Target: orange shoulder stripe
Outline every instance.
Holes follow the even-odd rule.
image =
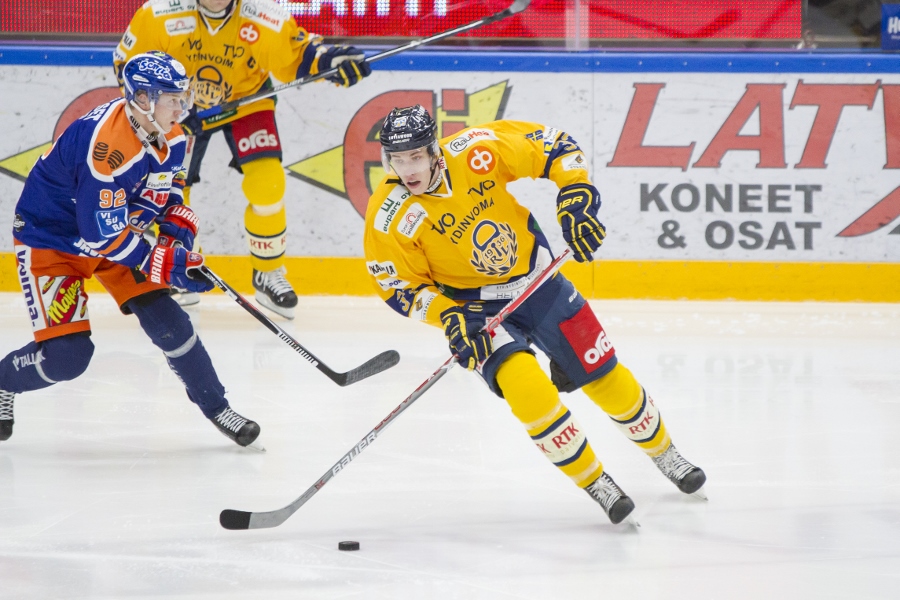
[[[120,104],[113,109],[113,113],[102,125],[95,138],[90,157],[94,171],[102,175],[109,176],[123,164],[130,161],[143,150],[141,143],[134,134],[124,110],[124,104]]]

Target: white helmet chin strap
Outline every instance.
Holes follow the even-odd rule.
[[[151,144],[155,144],[158,140],[159,132],[148,133],[142,126],[134,116],[132,111],[132,107],[148,118],[151,123],[156,123],[152,114],[154,105],[151,101],[151,108],[149,112],[144,110],[132,100],[124,106],[133,130],[142,144],[146,147]]]

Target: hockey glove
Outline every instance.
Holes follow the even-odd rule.
[[[199,219],[191,208],[185,205],[177,204],[169,207],[160,215],[158,243],[164,246],[171,246],[178,242],[189,252],[193,249],[195,237],[198,231]]]
[[[483,305],[475,302],[470,302],[461,307],[453,307],[442,312],[440,316],[451,352],[458,357],[458,363],[472,371],[477,365],[487,359],[493,351],[492,337],[489,332],[483,330],[486,320]]]
[[[210,290],[215,286],[198,270],[203,264],[204,260],[201,254],[186,251],[185,248],[155,245],[141,267],[141,271],[147,275],[149,280],[154,283],[164,284],[192,292],[202,293]]]
[[[352,86],[371,74],[371,67],[365,60],[365,54],[360,50],[352,46],[332,46],[319,56],[319,64],[318,71],[323,72],[332,68],[337,68],[338,72],[326,79],[342,86],[347,87]]]
[[[601,203],[598,190],[592,184],[572,184],[560,189],[557,199],[557,219],[562,228],[563,237],[573,252],[574,258],[579,262],[589,262],[593,260],[593,253],[597,251],[602,244],[607,232],[603,224],[596,220],[596,215]]]
[[[198,106],[192,107],[187,116],[180,121],[180,124],[186,135],[197,135],[202,132],[203,121],[197,116],[198,110]]]

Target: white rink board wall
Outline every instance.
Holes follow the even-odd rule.
[[[362,257],[364,182],[378,177],[377,143],[366,138],[391,104],[428,101],[445,131],[499,117],[542,123],[565,130],[579,141],[589,159],[592,177],[604,201],[599,215],[610,231],[603,252],[606,258],[628,260],[703,260],[799,262],[900,262],[900,137],[900,115],[885,115],[885,104],[900,109],[900,75],[889,73],[571,72],[382,70],[377,62],[375,74],[350,90],[318,83],[279,94],[276,114],[284,152],[284,165],[303,176],[287,178],[288,255]],[[72,99],[89,90],[116,84],[110,67],[1,65],[0,70],[0,117],[5,135],[0,138],[0,162],[51,140],[55,124]],[[230,157],[221,134],[211,145],[191,200],[200,217],[203,252],[211,254],[246,255],[240,175],[227,167]],[[518,181],[511,189],[535,213],[555,248],[563,247],[555,220],[555,186],[547,181]],[[5,172],[0,174],[0,211],[10,217],[23,183]],[[12,231],[0,228],[0,248],[12,249]]]

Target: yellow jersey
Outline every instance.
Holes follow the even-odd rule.
[[[561,130],[534,123],[502,120],[467,129],[439,141],[441,180],[435,191],[413,196],[394,174],[386,175],[368,202],[364,233],[364,248],[368,272],[380,296],[399,314],[440,326],[440,312],[470,300],[505,300],[513,297],[533,280],[552,260],[548,242],[530,212],[506,190],[507,183],[522,178],[548,178],[561,187],[577,183],[590,183],[586,158],[576,142]]]
[[[196,0],[149,0],[137,11],[114,51],[114,65],[120,85],[122,68],[132,56],[152,50],[160,50],[168,53],[184,65],[192,81],[196,106],[203,109],[248,96],[260,90],[269,80],[270,73],[283,83],[318,72],[318,49],[323,38],[308,33],[297,25],[290,14],[274,0],[237,0],[231,13],[221,19],[211,19],[199,12]],[[274,100],[269,97],[207,119],[206,126],[215,126],[255,112],[274,109]]]

